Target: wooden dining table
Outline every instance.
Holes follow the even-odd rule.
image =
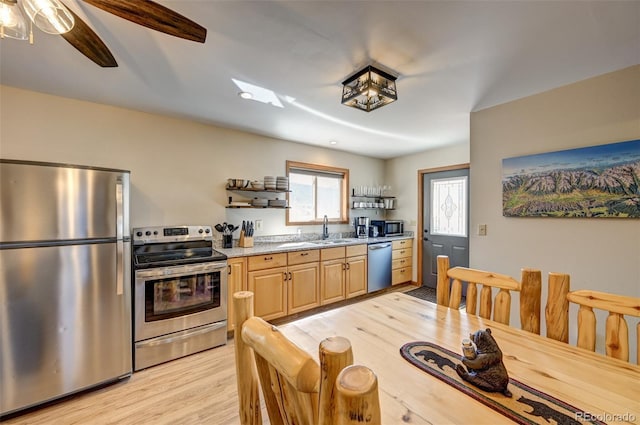
[[[640,367],[473,315],[467,315],[464,310],[449,309],[399,292],[391,292],[356,303],[318,314],[279,326],[282,333],[318,360],[318,345],[325,337],[342,335],[351,341],[355,363],[369,366],[378,377],[382,424],[490,424],[513,423],[510,419],[459,390],[413,365],[401,356],[400,349],[404,344],[414,341],[428,341],[455,352],[461,352],[461,341],[477,330],[490,328],[503,353],[503,360],[510,377],[593,415],[604,423],[640,423]]]

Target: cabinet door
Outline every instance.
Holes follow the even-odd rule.
[[[412,267],[410,266],[408,267],[403,267],[398,269],[392,270],[392,285],[395,285],[411,281],[412,277]]]
[[[247,280],[248,290],[254,293],[254,315],[262,318],[266,321],[287,315],[287,287],[286,283],[287,271],[286,267],[280,267],[278,268],[249,272]]]
[[[353,257],[347,258],[346,283],[346,297],[349,298],[367,293],[367,256],[359,256],[357,257]]]
[[[291,314],[306,310],[320,305],[320,294],[319,263],[313,263],[290,266],[288,269],[288,314]]]
[[[232,258],[228,259],[227,294],[228,294],[227,313],[228,321],[227,330],[231,332],[234,328],[233,323],[234,316],[233,303],[233,295],[235,292],[247,290],[246,272],[246,257],[240,258]]]
[[[345,259],[336,259],[338,260],[323,261],[321,264],[321,304],[323,305],[338,301],[345,299]]]

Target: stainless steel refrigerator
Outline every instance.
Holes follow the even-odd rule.
[[[91,167],[7,160],[0,160],[0,415],[5,415],[88,388],[129,376],[132,370],[129,199],[129,172]]]

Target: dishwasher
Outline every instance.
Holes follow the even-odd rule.
[[[368,278],[368,293],[374,292],[392,286],[392,246],[391,242],[385,242],[383,243],[376,243],[368,245],[368,256],[367,260],[368,266],[367,272]]]

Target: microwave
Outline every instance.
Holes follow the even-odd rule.
[[[370,224],[372,228],[373,227],[377,228],[378,236],[382,237],[385,236],[394,236],[403,235],[404,231],[404,222],[401,220],[372,220]]]

